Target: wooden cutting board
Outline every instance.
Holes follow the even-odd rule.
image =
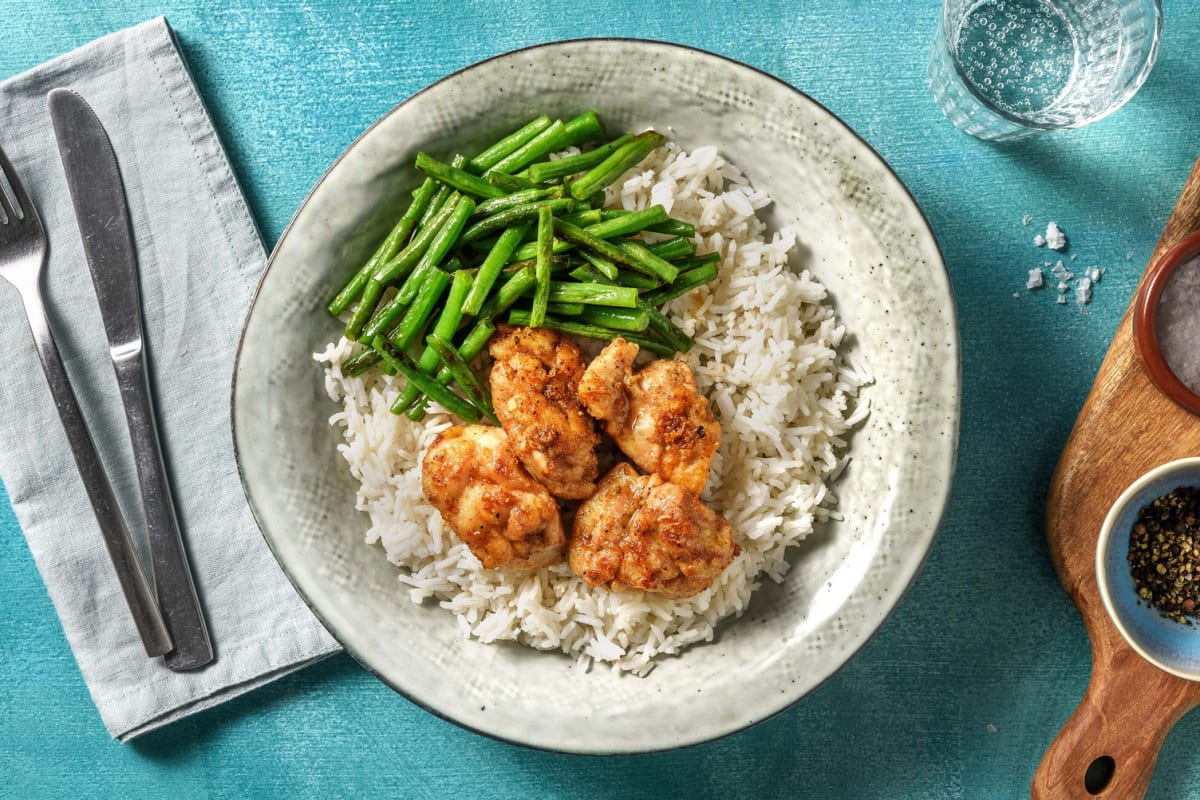
[[[1131,301],[1064,449],[1049,489],[1046,513],[1047,539],[1057,573],[1079,610],[1090,638],[1093,660],[1091,678],[1083,700],[1048,749],[1032,780],[1032,797],[1036,800],[1067,798],[1140,798],[1145,794],[1164,738],[1177,720],[1200,703],[1200,684],[1175,677],[1148,663],[1127,644],[1108,617],[1100,599],[1094,568],[1097,537],[1106,513],[1126,487],[1147,470],[1176,458],[1200,455],[1200,418],[1173,402],[1154,385],[1137,358],[1132,331]],[[1200,164],[1196,162],[1154,252],[1151,264],[1187,234],[1200,229]],[[1094,762],[1097,774],[1110,767],[1111,777],[1104,789],[1091,794],[1085,785],[1085,775]]]

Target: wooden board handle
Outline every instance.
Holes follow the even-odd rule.
[[[1170,728],[1191,707],[1192,687],[1162,672],[1129,648],[1115,651],[1105,669],[1094,669],[1083,700],[1047,751],[1034,777],[1031,789],[1032,800],[1058,800],[1062,798],[1141,798],[1146,792],[1163,742]]]

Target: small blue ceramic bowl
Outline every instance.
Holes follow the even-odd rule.
[[[1109,512],[1102,526],[1097,547],[1096,572],[1100,594],[1107,613],[1127,642],[1145,658],[1164,671],[1188,680],[1200,681],[1200,625],[1188,626],[1162,616],[1153,605],[1139,598],[1127,559],[1132,529],[1142,508],[1157,498],[1181,486],[1200,486],[1200,458],[1184,458],[1164,464],[1144,474],[1123,493]]]

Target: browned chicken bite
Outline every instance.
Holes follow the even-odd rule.
[[[739,552],[730,523],[703,503],[696,495],[655,475],[641,476],[629,464],[619,464],[601,480],[594,495],[579,506],[568,549],[569,566],[591,586],[604,585],[615,591],[638,589],[676,598],[689,597],[709,587]]]
[[[568,338],[551,330],[503,326],[488,346],[494,362],[490,376],[491,393],[496,415],[508,435],[514,452],[530,473],[558,498],[579,499],[591,496],[598,470],[595,448],[599,441],[593,422],[579,402],[578,385],[584,371],[583,356],[577,345]]]
[[[712,460],[720,444],[720,428],[699,391],[691,368],[683,362],[659,358],[634,373],[633,366],[639,347],[617,337],[589,365],[579,384],[578,395],[587,411],[602,423],[605,431],[636,465],[696,494],[701,493],[707,481]]]
[[[485,567],[535,568],[562,561],[565,539],[556,502],[545,488],[532,479],[514,455],[504,431],[492,426],[452,426],[439,435],[426,451],[422,464],[422,486],[425,496]]]

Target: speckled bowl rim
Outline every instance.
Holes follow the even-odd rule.
[[[1177,473],[1193,470],[1200,472],[1200,457],[1188,457],[1167,462],[1146,472],[1130,485],[1113,504],[1102,524],[1096,546],[1095,569],[1099,593],[1106,613],[1125,641],[1140,655],[1149,662],[1165,672],[1185,680],[1200,682],[1200,669],[1193,672],[1162,660],[1152,653],[1128,630],[1116,608],[1110,589],[1111,582],[1109,578],[1105,558],[1117,521],[1136,496],[1153,483]]]
[[[944,520],[956,473],[962,392],[961,333],[953,290],[942,249],[926,215],[904,182],[878,151],[836,114],[808,94],[768,72],[725,55],[693,46],[668,41],[630,37],[582,37],[541,43],[499,53],[445,75],[394,106],[365,128],[339,155],[313,185],[276,241],[251,298],[235,356],[231,385],[231,429],[238,472],[251,512],[269,549],[305,605],[356,662],[385,685],[421,709],[458,727],[494,740],[539,751],[592,756],[615,756],[670,752],[702,745],[753,728],[789,709],[833,678],[869,644],[892,616],[919,576]],[[236,379],[249,321],[263,285],[285,238],[315,193],[355,147],[376,128],[416,98],[472,70],[518,54],[554,47],[590,43],[626,43],[653,48],[675,49],[716,59],[774,82],[826,114],[830,125],[838,126],[870,154],[912,206],[937,257],[937,265],[930,264],[931,271],[941,267],[950,301],[945,310],[952,324],[955,385],[952,400],[953,429],[949,436],[947,480],[941,495],[937,500],[939,509],[906,583],[892,595],[876,626],[855,647],[848,649],[840,664],[825,677],[797,695],[785,698],[776,708],[751,722],[668,746],[622,750],[582,750],[544,746],[475,727],[427,703],[387,678],[337,632],[288,568],[267,530],[246,478],[238,445],[236,403]]]

